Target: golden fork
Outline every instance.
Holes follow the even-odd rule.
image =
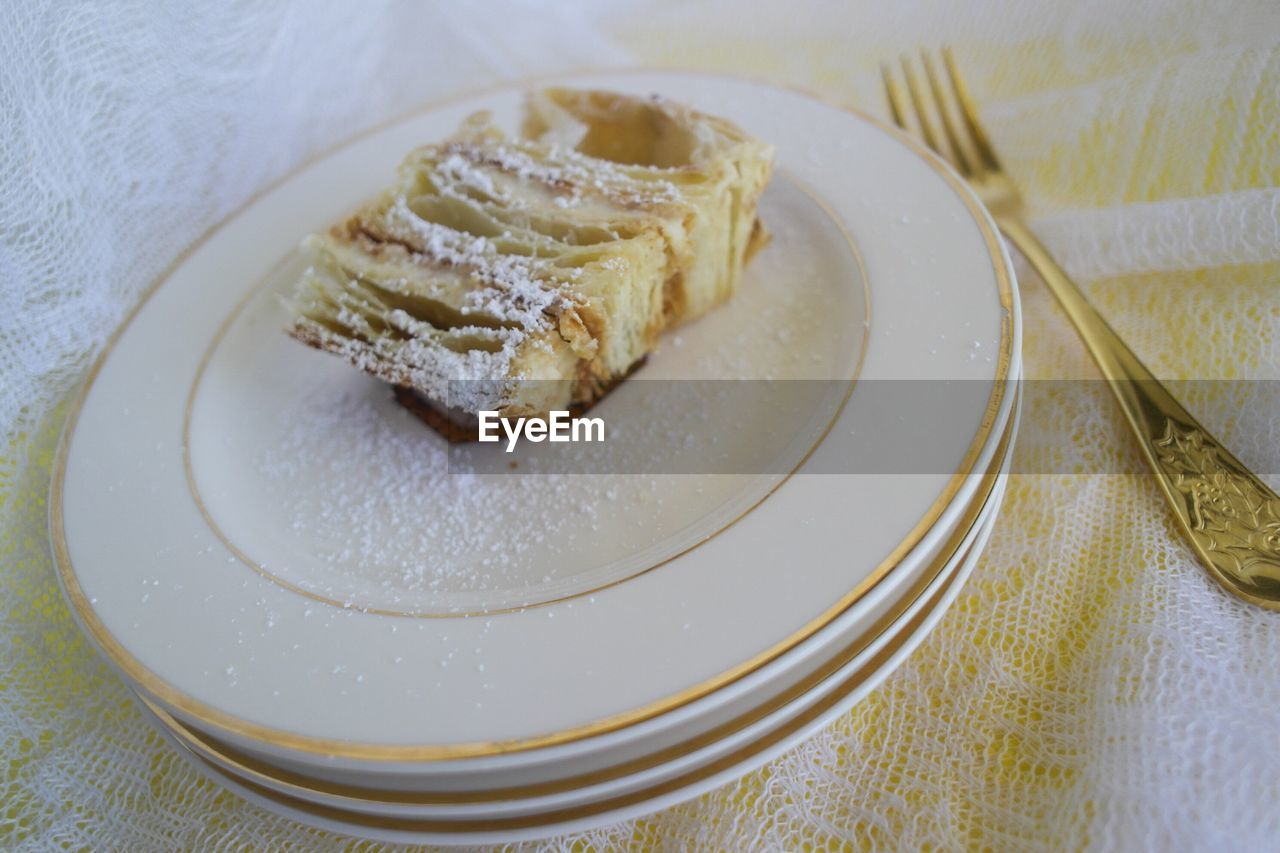
[[[1101,317],[1023,221],[1021,196],[1000,165],[949,49],[940,52],[946,80],[929,54],[921,52],[923,82],[914,64],[904,56],[901,62],[901,81],[888,63],[881,68],[893,122],[919,138],[969,182],[1002,231],[1034,267],[1072,321],[1117,400],[1188,541],[1204,567],[1227,591],[1263,607],[1280,610],[1280,498],[1205,430],[1167,390]]]

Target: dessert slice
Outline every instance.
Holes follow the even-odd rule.
[[[447,142],[416,149],[403,161],[396,184],[328,233],[304,240],[312,262],[296,286],[291,334],[306,344],[341,355],[356,366],[400,387],[399,398],[438,428],[447,420],[469,431],[479,410],[497,410],[504,416],[541,415],[553,409],[586,408],[642,361],[663,331],[700,315],[735,293],[745,263],[767,238],[755,211],[771,172],[772,150],[728,122],[661,99],[553,88],[530,95],[520,138],[503,135],[485,112],[471,116]]]

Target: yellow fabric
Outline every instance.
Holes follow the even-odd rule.
[[[749,778],[646,822],[633,838],[647,843],[674,838],[789,848],[981,848],[1258,849],[1273,844],[1280,829],[1267,804],[1277,793],[1280,753],[1268,744],[1277,694],[1266,665],[1280,642],[1280,620],[1219,593],[1182,546],[1153,480],[1086,471],[1014,476],[991,545],[951,613],[903,668],[831,730]],[[1080,278],[1097,307],[1160,377],[1280,379],[1280,44],[1276,7],[1178,4],[1143,11],[1110,5],[962,4],[914,19],[865,4],[811,14],[785,4],[755,17],[722,3],[723,25],[693,26],[712,17],[705,5],[649,17],[628,39],[648,62],[782,79],[884,116],[877,63],[921,46],[952,45],[997,147],[1061,261]],[[1141,470],[1140,457],[1115,406],[1104,400],[1087,422],[1061,423],[1053,406],[1026,406],[1022,433],[1036,436],[1014,465],[1028,471],[1051,465],[1030,456],[1060,442],[1095,450],[1096,471]],[[1025,265],[1018,264],[1024,319],[1025,375],[1031,378],[1095,378],[1097,371],[1063,315]],[[1222,418],[1204,412],[1209,427],[1260,472],[1280,472],[1275,410]],[[1109,245],[1107,229],[1117,221],[1132,224],[1137,244]],[[1254,190],[1267,190],[1256,213],[1243,213]],[[698,836],[689,828],[710,822],[718,828]]]
[[[818,738],[741,781],[652,817],[551,843],[564,848],[846,849],[851,848],[1261,848],[1279,839],[1280,685],[1274,666],[1280,619],[1230,600],[1213,587],[1179,543],[1170,517],[1148,478],[1086,472],[1014,477],[990,547],[955,606],[919,651],[874,694]],[[1274,2],[1224,4],[1180,2],[1120,10],[1120,4],[955,4],[954,8],[877,4],[750,7],[725,1],[595,11],[597,24],[645,63],[730,71],[797,84],[883,115],[876,64],[902,50],[948,42],[966,71],[996,146],[1033,206],[1041,232],[1107,317],[1160,377],[1280,378],[1280,194],[1280,17]],[[58,593],[43,536],[50,460],[65,408],[58,408],[35,431],[10,436],[0,468],[0,510],[12,517],[0,540],[0,565],[8,607],[0,703],[14,717],[0,781],[0,847],[130,843],[141,847],[331,846],[374,848],[270,815],[200,780],[140,720],[120,681],[82,639]],[[1026,375],[1033,378],[1095,376],[1087,356],[1039,283],[1021,266]],[[1023,430],[1096,449],[1099,465],[1141,464],[1116,410],[1102,406],[1080,423],[1055,423],[1051,411],[1026,410]],[[1274,413],[1244,413],[1208,426],[1258,470],[1278,472]],[[1108,243],[1116,221],[1132,225],[1139,244]],[[67,764],[91,753],[99,763],[67,774]]]

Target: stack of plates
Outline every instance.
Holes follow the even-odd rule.
[[[505,89],[439,107],[363,136],[293,174],[248,205],[178,262],[106,349],[70,419],[57,462],[52,503],[53,543],[65,592],[82,626],[129,682],[151,720],[210,778],[271,810],[344,832],[393,840],[481,843],[541,837],[654,811],[728,781],[777,755],[850,707],[899,665],[940,619],[977,560],[995,521],[1017,423],[1020,327],[1012,274],[991,221],[962,183],[920,147],[864,118],[796,93],[718,76],[650,72],[595,75],[556,82],[670,96],[731,118],[778,147],[778,172],[761,208],[775,235],[733,302],[671,338],[637,375],[592,411],[627,439],[626,465],[597,464],[589,473],[472,472],[479,448],[451,454],[373,380],[285,338],[280,299],[301,264],[289,247],[383,186],[404,151],[445,135],[476,108],[515,121],[520,93]],[[671,436],[721,435],[716,465],[701,466]],[[714,391],[721,379],[754,380],[748,396]]]

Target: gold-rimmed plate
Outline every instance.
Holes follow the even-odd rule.
[[[766,763],[840,715],[878,685],[919,645],[942,617],[972,571],[991,532],[1004,490],[1000,483],[970,542],[934,580],[872,652],[858,655],[833,671],[822,687],[816,687],[761,719],[761,724],[699,757],[659,780],[637,784],[600,798],[520,814],[441,817],[421,814],[403,804],[404,797],[365,801],[349,793],[336,797],[321,795],[244,763],[201,736],[195,735],[157,708],[145,711],[160,731],[175,744],[201,774],[276,813],[341,833],[399,843],[472,844],[512,843],[583,830],[649,813],[694,797]]]
[[[1007,469],[1016,424],[1009,424],[988,480],[939,554],[865,632],[852,639],[833,643],[836,648],[822,665],[785,690],[704,734],[591,774],[526,787],[444,792],[413,789],[409,780],[397,780],[397,787],[382,788],[336,783],[288,771],[260,761],[176,720],[142,697],[149,714],[189,751],[233,774],[275,792],[335,808],[366,813],[442,819],[500,819],[558,811],[648,787],[712,761],[758,739],[818,701],[885,647],[898,642],[904,625],[920,622],[916,615],[943,606],[950,597],[942,592],[956,583],[967,555],[978,552],[993,523],[1003,495],[1003,478],[995,472]]]
[[[343,523],[343,495],[354,494],[401,519],[415,516],[384,501],[431,480],[390,480],[429,438],[379,404],[375,385],[309,352],[252,348],[280,336],[267,291],[284,248],[375,189],[408,147],[441,136],[464,114],[481,106],[511,117],[519,94],[503,90],[430,111],[364,137],[293,175],[233,218],[188,256],[149,298],[96,367],[60,452],[52,506],[55,553],[70,601],[89,633],[137,686],[179,717],[242,746],[323,765],[509,758],[614,732],[716,692],[795,647],[850,610],[959,514],[981,478],[972,468],[999,433],[1016,346],[1016,306],[1006,257],[973,197],[928,155],[869,121],[796,94],[725,77],[655,74],[593,76],[568,82],[632,91],[660,91],[727,115],[779,145],[781,174],[763,213],[804,227],[778,233],[736,301],[687,332],[664,356],[671,370],[734,350],[748,296],[784,292],[821,311],[798,314],[791,335],[821,350],[819,378],[892,380],[965,379],[981,392],[957,404],[933,442],[949,466],[909,477],[782,470],[737,478],[709,501],[685,483],[662,502],[686,523],[655,541],[634,542],[598,565],[588,559],[529,598],[531,573],[475,599],[502,611],[475,617],[475,600],[428,613],[429,590],[392,590],[369,579],[408,557],[381,551],[365,562],[318,536],[292,534],[314,517],[352,525],[335,542],[383,541],[378,512]],[[290,473],[307,464],[350,461],[365,481],[325,481],[336,507],[288,506]],[[800,458],[832,430],[856,431],[868,413],[855,387],[850,399],[800,421]],[[408,444],[404,456],[363,458],[358,437],[372,434]],[[607,492],[573,504],[599,513],[612,502]],[[277,493],[253,471],[276,472]],[[513,521],[530,502],[512,498]]]

